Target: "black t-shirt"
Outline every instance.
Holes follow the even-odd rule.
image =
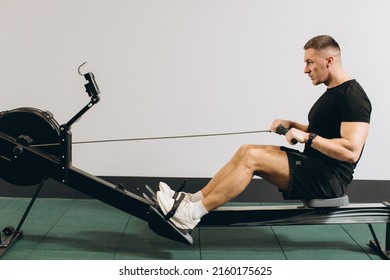
[[[322,137],[330,139],[335,138],[340,138],[340,128],[342,122],[370,122],[371,107],[371,103],[364,90],[356,80],[350,80],[335,87],[327,89],[325,93],[318,99],[311,109],[308,115],[309,124],[308,131],[315,133]],[[350,163],[337,160],[329,157],[323,154],[309,146],[305,144],[304,154],[317,158],[326,162],[337,169],[339,175],[339,179],[343,179],[348,184],[352,179],[353,172],[357,163]]]

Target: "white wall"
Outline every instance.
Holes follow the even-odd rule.
[[[389,121],[388,96],[390,33],[389,1],[343,0],[316,1],[302,0],[297,1],[281,0],[266,1],[256,0],[20,0],[1,0],[0,5],[0,110],[29,106],[52,111],[59,123],[64,123],[89,101],[84,91],[84,79],[77,74],[77,67],[86,60],[88,64],[81,70],[94,72],[101,90],[101,101],[79,122],[72,127],[74,141],[114,139],[229,132],[268,129],[273,118],[288,118],[304,123],[311,105],[325,89],[324,86],[313,87],[303,72],[303,44],[312,37],[321,34],[330,34],[341,44],[345,67],[364,87],[373,104],[372,125],[364,156],[356,172],[356,179],[390,179],[388,163],[390,153],[387,147]],[[233,153],[242,143],[285,144],[284,138],[273,134],[254,134],[235,136],[73,145],[73,165],[98,175],[210,177],[230,158]]]

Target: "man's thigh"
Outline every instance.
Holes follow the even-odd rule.
[[[279,146],[261,146],[253,145],[251,154],[253,162],[254,170],[254,174],[261,177],[272,184],[283,190],[287,191],[289,186],[290,178],[290,172],[288,158],[286,152],[281,150]]]

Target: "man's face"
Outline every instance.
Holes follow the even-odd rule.
[[[311,48],[305,50],[304,59],[305,64],[304,73],[308,75],[314,85],[318,85],[323,83],[327,84],[326,83],[329,77],[329,73],[327,65],[327,61],[326,57],[323,52],[324,51],[317,51]]]

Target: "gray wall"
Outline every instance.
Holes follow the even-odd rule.
[[[73,138],[75,142],[97,140],[214,133],[268,129],[273,118],[286,118],[305,123],[311,105],[326,88],[322,86],[313,87],[303,72],[303,45],[310,38],[319,34],[331,34],[340,43],[343,53],[343,61],[350,74],[360,82],[367,92],[373,104],[372,124],[364,155],[354,177],[361,180],[390,180],[388,166],[389,150],[384,148],[389,137],[388,126],[389,112],[387,104],[390,98],[388,94],[390,34],[389,1],[343,0],[316,1],[302,0],[298,1],[280,0],[270,1],[250,0],[13,0],[0,1],[0,87],[1,97],[0,110],[29,106],[51,111],[59,123],[64,123],[89,101],[83,89],[84,79],[77,74],[77,68],[82,62],[89,61],[82,71],[94,71],[101,90],[102,101],[73,126]],[[249,143],[285,145],[284,138],[273,134],[251,134],[247,135],[169,140],[80,144],[73,146],[73,165],[99,176],[184,177],[211,177],[242,143]]]

